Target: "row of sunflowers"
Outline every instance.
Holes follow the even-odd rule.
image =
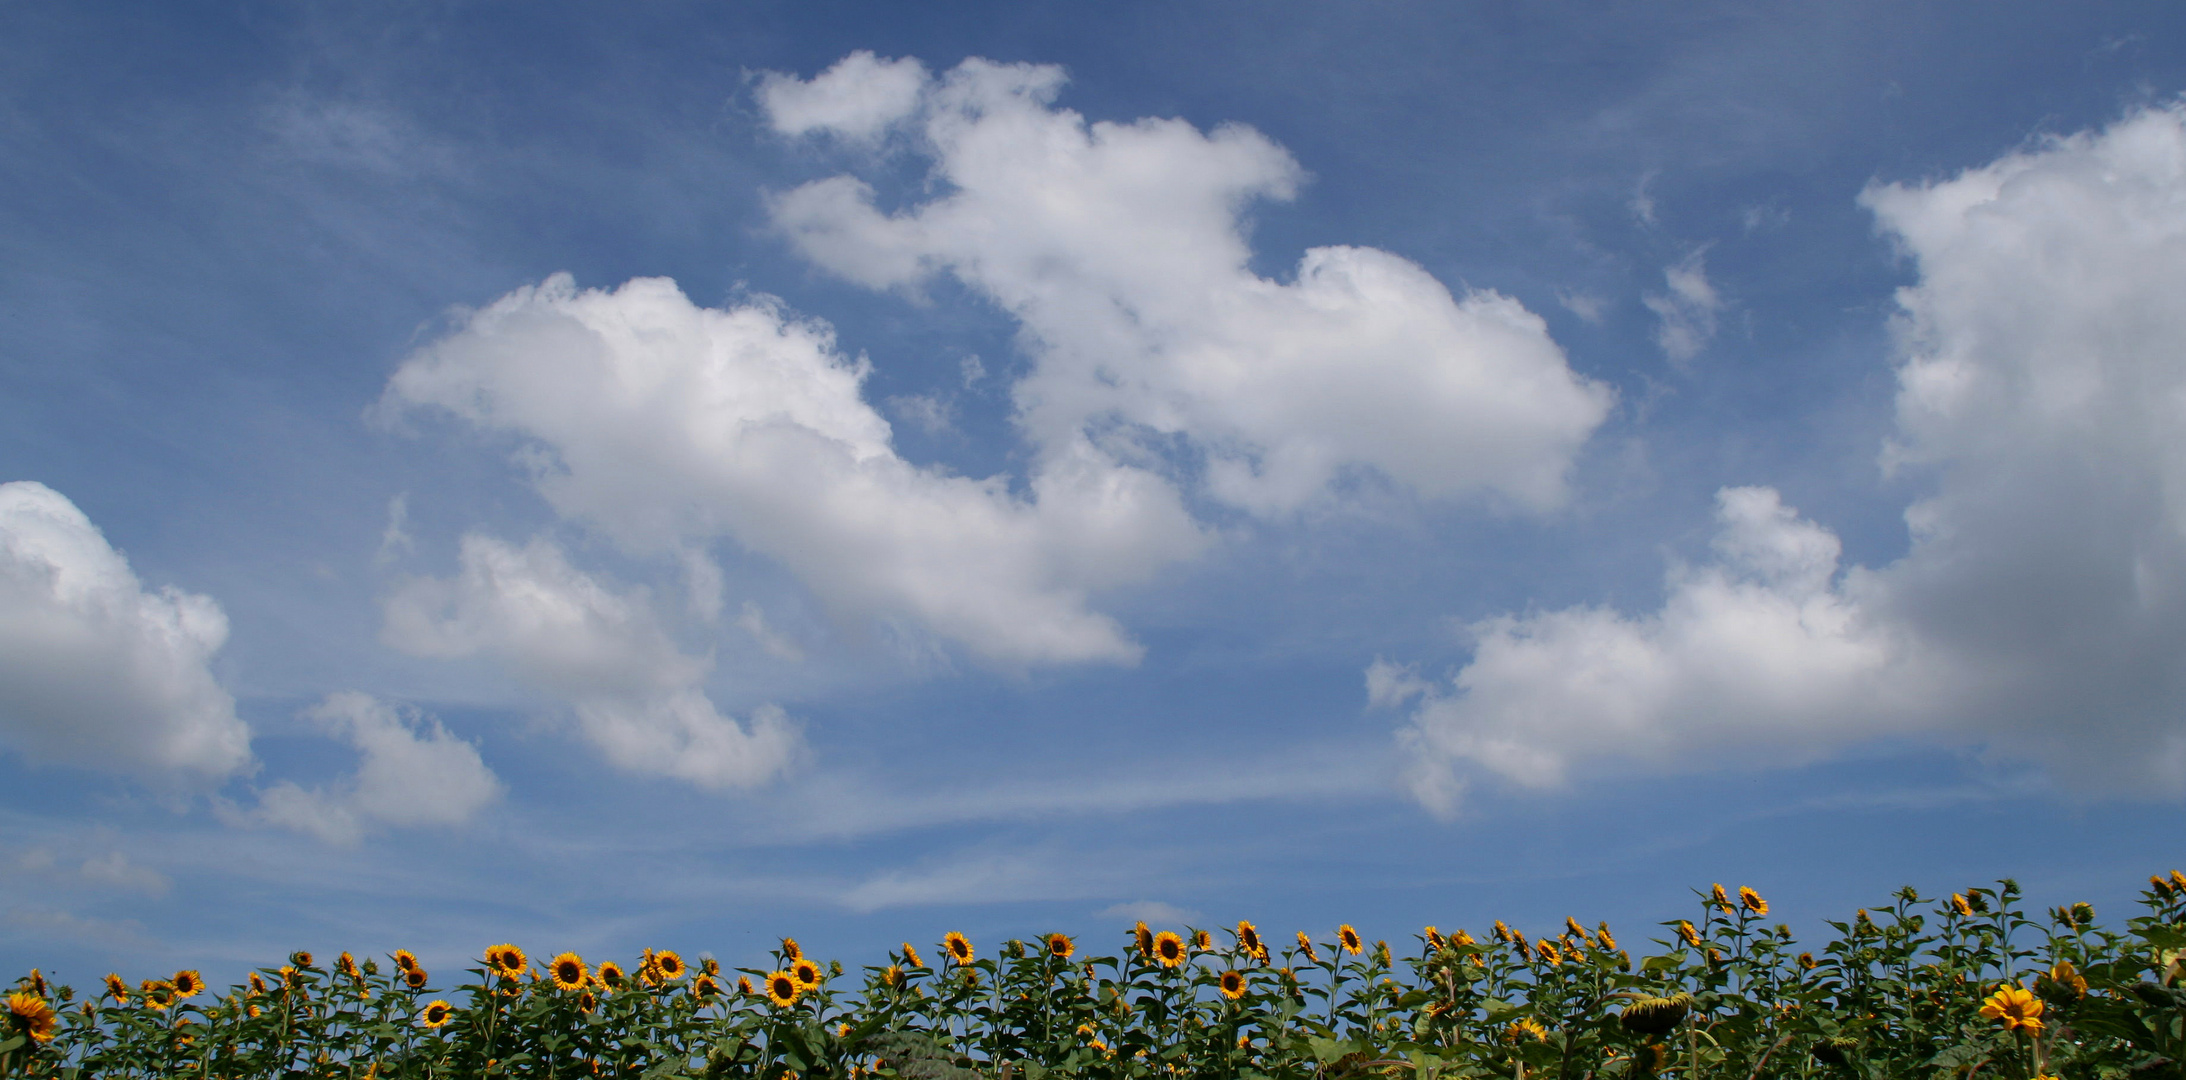
[[[295,954],[215,996],[194,969],[132,983],[115,974],[84,996],[33,971],[10,993],[0,1040],[0,1076],[272,1078],[667,1077],[1192,1078],[1492,1077],[1535,1078],[1994,1077],[2012,1080],[2186,1076],[2186,874],[2151,877],[2140,914],[2106,927],[2086,903],[2027,914],[2013,881],[1927,899],[1911,888],[1840,923],[1819,947],[1804,949],[1753,889],[1700,891],[1696,918],[1670,921],[1638,956],[1603,922],[1531,937],[1498,921],[1480,935],[1428,926],[1399,949],[1340,925],[1332,936],[1272,940],[1248,920],[1220,930],[1135,928],[1109,952],[1057,933],[984,952],[962,934],[947,933],[930,959],[911,943],[853,975],[784,938],[765,967],[732,970],[658,949],[625,963],[495,945],[450,985],[402,949],[381,960]]]

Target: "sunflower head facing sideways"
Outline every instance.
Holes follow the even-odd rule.
[[[1266,944],[1262,941],[1255,925],[1248,921],[1240,921],[1236,928],[1236,935],[1239,948],[1245,954],[1264,961],[1269,956]]]
[[[784,962],[793,962],[802,957],[801,945],[792,937],[785,937],[781,939],[779,950]]]
[[[1136,923],[1134,930],[1134,938],[1137,949],[1142,956],[1149,959],[1153,957],[1154,937],[1146,923],[1142,920]]]
[[[105,977],[104,983],[107,995],[118,1004],[126,1004],[130,997],[129,989],[125,981],[117,974],[110,974]]]
[[[964,935],[953,930],[944,935],[943,950],[955,964],[961,965],[970,963],[974,956],[973,947]]]
[[[1296,936],[1296,941],[1299,951],[1311,962],[1318,963],[1318,956],[1311,938],[1303,931],[1297,931]]]
[[[1043,939],[1046,954],[1055,959],[1066,960],[1074,955],[1075,948],[1073,939],[1061,933],[1051,933]]]
[[[1171,931],[1163,931],[1154,936],[1153,958],[1165,968],[1175,968],[1184,962],[1187,952],[1182,937]]]
[[[903,942],[902,949],[905,961],[911,968],[923,969],[927,966],[914,946],[908,942]]]
[[[1338,934],[1338,943],[1344,951],[1352,955],[1358,955],[1362,952],[1363,944],[1361,937],[1350,924],[1339,925]]]
[[[551,980],[557,989],[567,992],[581,991],[588,985],[590,973],[587,966],[578,954],[565,952],[556,956],[548,967]]]
[[[522,949],[512,944],[504,943],[485,950],[484,959],[485,963],[492,973],[507,979],[519,978],[526,970],[528,961]]]
[[[419,961],[415,955],[406,949],[397,949],[390,955],[398,970],[407,971],[418,966]]]

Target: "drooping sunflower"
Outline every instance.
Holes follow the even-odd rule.
[[[1363,945],[1361,938],[1355,929],[1350,924],[1341,924],[1338,930],[1338,942],[1343,950],[1352,955],[1357,955],[1361,953]]]
[[[702,974],[692,981],[689,990],[691,997],[702,1004],[710,1002],[720,995],[720,986],[713,976]]]
[[[953,962],[960,965],[970,963],[974,956],[973,946],[964,935],[954,930],[944,935],[943,949]]]
[[[1965,895],[1958,893],[1953,893],[1950,898],[1950,902],[1954,911],[1962,917],[1972,917],[1974,913],[1972,906]]]
[[[927,966],[918,952],[910,942],[904,942],[901,947],[906,961],[911,967],[923,969]]]
[[[20,990],[9,994],[8,1007],[13,1025],[35,1042],[44,1043],[54,1038],[57,1025],[57,1015],[51,1005],[41,996],[28,990]]]
[[[1677,932],[1681,939],[1690,947],[1697,948],[1702,947],[1702,942],[1691,921],[1681,920],[1677,924]]]
[[[900,987],[904,978],[904,973],[901,967],[897,965],[890,965],[879,973],[879,978],[882,985],[891,988]]]
[[[484,955],[485,965],[494,973],[504,978],[513,979],[521,976],[526,969],[528,962],[523,950],[513,944],[506,943],[489,948]]]
[[[1767,916],[1769,909],[1769,904],[1756,890],[1742,885],[1738,890],[1740,906],[1758,916]]]
[[[1498,919],[1493,921],[1492,934],[1493,938],[1498,941],[1510,941],[1512,932],[1502,920]]]
[[[1468,946],[1477,944],[1475,939],[1464,928],[1460,928],[1448,936],[1447,940],[1454,946]]]
[[[1549,1039],[1547,1030],[1538,1020],[1531,1017],[1525,1017],[1511,1023],[1506,1029],[1506,1037],[1513,1042],[1519,1042],[1529,1039],[1538,1042],[1545,1042]]]
[[[1445,939],[1436,926],[1428,925],[1423,928],[1422,937],[1430,952],[1440,951],[1445,945]]]
[[[1243,997],[1246,991],[1246,979],[1239,971],[1230,970],[1222,973],[1219,979],[1219,988],[1224,997],[1230,1000],[1236,1000]]]
[[[1979,1012],[1982,1017],[2001,1021],[2007,1030],[2026,1029],[2030,1035],[2039,1033],[2046,1027],[2041,1017],[2046,1008],[2045,1003],[2023,988],[2014,984],[2006,984],[1985,1000]]]
[[[427,1004],[418,1016],[418,1023],[427,1028],[438,1028],[444,1026],[453,1016],[456,1009],[446,1000],[436,1000]]]
[[[793,962],[802,957],[801,947],[798,942],[792,937],[783,937],[780,944],[780,951],[785,961]]]
[[[1239,948],[1242,952],[1264,962],[1268,957],[1268,948],[1258,933],[1256,926],[1248,921],[1240,920],[1235,931]]]
[[[1736,910],[1729,900],[1727,892],[1719,882],[1711,885],[1711,893],[1710,902],[1727,916],[1736,914]]]
[[[104,982],[107,995],[118,1004],[126,1004],[130,998],[129,989],[125,981],[117,974],[110,973],[105,978]]]
[[[769,999],[775,1007],[786,1008],[793,1006],[801,996],[802,987],[792,975],[785,971],[776,971],[766,977],[766,986]]]
[[[583,991],[589,981],[589,969],[579,955],[572,952],[565,952],[556,956],[549,965],[549,973],[555,988],[567,992]]]
[[[1297,931],[1296,940],[1298,948],[1309,961],[1318,963],[1318,956],[1313,943],[1307,934],[1303,931]]]
[[[619,990],[623,985],[626,977],[622,968],[616,963],[612,961],[604,961],[599,966],[595,974],[597,980],[601,985],[610,990]]]
[[[1153,933],[1144,921],[1140,920],[1136,924],[1134,930],[1134,938],[1137,949],[1141,956],[1147,959],[1152,959],[1154,944]]]
[[[202,992],[205,988],[205,982],[198,971],[191,969],[179,971],[173,976],[171,983],[177,999],[186,999]]]
[[[420,966],[414,964],[403,972],[404,982],[409,989],[416,990],[421,990],[425,988],[429,980],[428,972]]]
[[[799,959],[788,969],[803,990],[810,990],[819,987],[821,974],[819,967],[811,959]]]
[[[1048,955],[1056,959],[1066,960],[1074,955],[1075,948],[1073,939],[1058,932],[1047,935],[1043,940]]]
[[[1155,935],[1153,949],[1153,958],[1165,968],[1175,968],[1184,962],[1187,954],[1184,942],[1181,936],[1172,931],[1162,931]]]
[[[653,954],[653,964],[663,980],[672,981],[680,978],[687,973],[687,967],[678,954],[671,950],[661,950]]]
[[[1598,937],[1601,947],[1607,950],[1614,951],[1618,949],[1618,944],[1613,936],[1607,923],[1604,921],[1598,924]]]

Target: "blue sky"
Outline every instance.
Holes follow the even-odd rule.
[[[1803,930],[1908,883],[1937,892],[2014,874],[2041,904],[2086,899],[2118,915],[2138,880],[2175,863],[2186,783],[2186,545],[2186,302],[2186,17],[2169,4],[1420,5],[1373,3],[896,5],[167,5],[0,9],[0,872],[0,965],[138,977],[198,965],[218,984],[292,949],[415,950],[444,969],[498,941],[608,955],[667,945],[744,964],[782,933],[856,964],[901,941],[1111,932],[1145,916],[1401,938],[1422,926],[1672,919],[1711,880],[1754,885]]]

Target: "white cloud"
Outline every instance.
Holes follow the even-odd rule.
[[[800,744],[794,728],[778,709],[761,707],[744,724],[720,714],[700,688],[712,662],[683,654],[660,624],[644,589],[618,594],[571,565],[557,546],[540,538],[520,549],[486,536],[468,535],[461,543],[461,571],[452,579],[416,578],[404,583],[385,601],[384,641],[411,655],[450,659],[484,655],[501,663],[519,680],[568,702],[586,736],[616,765],[631,771],[672,776],[710,787],[748,786],[766,781],[790,764]]]
[[[24,850],[13,858],[14,870],[43,879],[39,887],[45,887],[51,884],[86,885],[137,893],[154,898],[167,894],[173,883],[164,873],[132,862],[123,852],[116,850],[84,859],[71,870],[65,869],[51,848],[41,846]]]
[[[1665,268],[1666,293],[1647,293],[1642,299],[1645,306],[1659,318],[1656,343],[1674,364],[1683,365],[1699,354],[1713,338],[1717,330],[1717,317],[1724,304],[1705,274],[1704,251],[1695,251],[1680,262]]]
[[[913,465],[894,453],[889,424],[859,396],[866,368],[839,355],[826,326],[787,318],[769,301],[723,310],[696,307],[665,279],[639,279],[612,292],[576,289],[565,275],[507,296],[404,363],[387,389],[391,407],[441,407],[481,428],[523,436],[540,492],[566,517],[588,523],[636,554],[667,552],[724,536],[787,567],[841,619],[905,621],[1002,662],[1135,660],[1141,651],[1112,619],[1086,610],[1091,590],[1141,580],[1154,570],[1200,550],[1206,541],[1170,486],[1150,471],[1121,465],[1084,443],[1052,457],[1021,497],[1001,478],[978,480]]]
[[[66,763],[160,779],[218,780],[250,767],[249,731],[207,666],[228,635],[227,618],[213,599],[167,587],[147,593],[126,560],[67,498],[39,483],[24,481],[0,485],[0,740],[32,761]]]
[[[871,51],[859,50],[808,82],[771,72],[762,77],[757,97],[773,128],[781,134],[794,136],[823,131],[856,140],[870,140],[914,110],[928,77],[924,66],[914,59],[881,60]]]
[[[1370,469],[1433,498],[1492,493],[1534,509],[1558,504],[1572,456],[1607,412],[1610,392],[1573,374],[1539,318],[1515,301],[1488,290],[1457,297],[1417,265],[1387,252],[1354,246],[1309,249],[1288,284],[1252,274],[1243,213],[1255,199],[1290,199],[1303,175],[1288,154],[1256,131],[1233,124],[1206,133],[1175,119],[1092,123],[1052,104],[1064,81],[1060,68],[969,60],[927,86],[914,118],[943,196],[885,215],[864,181],[837,175],[775,197],[773,219],[806,257],[843,277],[875,288],[914,287],[931,275],[948,272],[1015,315],[1036,364],[1014,390],[1022,427],[1048,459],[1072,457],[1090,440],[1123,461],[1152,460],[1178,435],[1206,456],[1205,485],[1217,498],[1260,514],[1283,514],[1321,496],[1351,470]]]
[[[1094,917],[1104,919],[1142,921],[1155,926],[1183,926],[1197,922],[1203,916],[1197,910],[1182,908],[1163,901],[1139,901],[1116,904],[1094,913]]]
[[[286,780],[260,792],[258,808],[245,818],[311,834],[331,843],[354,844],[372,827],[458,827],[500,798],[504,789],[471,744],[453,736],[440,723],[408,710],[400,710],[369,695],[351,691],[332,694],[304,714],[329,734],[348,743],[361,754],[356,772],[333,784],[307,789]]]
[[[396,495],[389,500],[387,520],[375,558],[376,562],[384,565],[391,562],[400,555],[415,552],[414,538],[408,533],[408,494],[404,492]]]
[[[1440,811],[1453,810],[1468,778],[1485,772],[1525,785],[1559,784],[1580,765],[1635,760],[1659,769],[1705,768],[1733,759],[1800,760],[1880,736],[1948,741],[2038,762],[2057,783],[2091,794],[2179,796],[2186,787],[2186,362],[2186,312],[2175,283],[2186,279],[2186,111],[2176,107],[2139,111],[2106,130],[2052,141],[1934,184],[1873,186],[1861,199],[1919,268],[1919,282],[1903,290],[1897,431],[1886,461],[1932,478],[1934,491],[1905,512],[1914,543],[1905,557],[1883,568],[1837,571],[1837,538],[1782,506],[1770,489],[1726,489],[1713,560],[1672,574],[1665,606],[1644,616],[1584,607],[1480,622],[1476,655],[1447,688],[1428,691],[1402,731],[1417,796]]]

